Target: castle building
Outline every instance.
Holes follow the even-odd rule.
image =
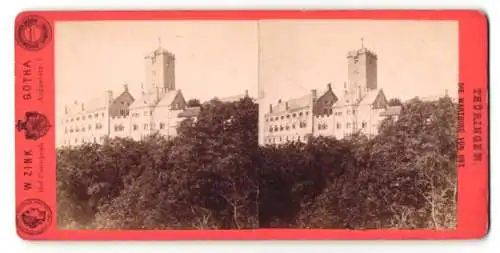
[[[65,110],[62,125],[64,129],[64,135],[61,145],[66,146],[73,146],[85,143],[101,143],[108,137],[130,137],[135,140],[139,140],[150,134],[159,133],[168,138],[176,136],[179,123],[186,118],[196,117],[199,109],[188,107],[181,91],[175,88],[175,56],[160,47],[144,58],[146,77],[145,84],[140,95],[135,98],[129,91],[128,86],[124,85],[123,91],[115,97],[110,90],[100,96],[85,102],[76,101],[72,104],[65,106]]]
[[[332,89],[331,84],[328,84],[325,91],[319,94],[316,89],[311,90],[309,94],[285,101],[280,100],[266,108],[260,105],[261,115],[259,122],[259,145],[272,145],[295,141],[304,142],[311,136],[332,136],[338,139],[357,133],[361,133],[370,137],[378,134],[378,128],[383,119],[390,117],[397,118],[401,110],[400,106],[389,106],[387,99],[382,89],[378,88],[377,77],[377,55],[363,46],[360,49],[348,52],[347,57],[348,73],[342,94],[335,94]]]

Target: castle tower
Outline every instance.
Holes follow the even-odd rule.
[[[145,70],[146,80],[144,89],[146,93],[155,93],[158,91],[162,92],[167,92],[175,89],[175,56],[171,53],[161,47],[161,42],[159,39],[159,44],[158,48],[150,54],[144,57],[145,63]]]
[[[357,50],[350,51],[347,56],[348,68],[348,72],[347,93],[355,99],[361,99],[365,96],[368,91],[377,89],[377,55],[373,52],[364,47],[363,40],[361,38],[361,48]]]

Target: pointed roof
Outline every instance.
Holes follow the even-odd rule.
[[[306,107],[311,106],[311,98],[312,100],[311,94],[291,99],[287,101],[283,101],[279,100],[277,104],[273,105],[272,108],[273,114],[274,112],[291,111],[301,109]],[[288,109],[287,107],[288,104]]]
[[[164,93],[163,95],[157,104],[157,106],[170,106],[178,95],[181,95],[182,97],[182,92],[179,90],[174,90]]]
[[[374,89],[376,90],[372,90],[368,91],[368,92],[364,98],[360,101],[359,105],[370,105],[374,103],[377,98],[380,94],[383,94],[383,90],[381,89]]]
[[[375,89],[373,90],[369,90],[367,94],[360,100],[362,101],[353,101],[352,96],[352,94],[346,94],[337,101],[338,102],[333,105],[335,107],[339,107],[351,105],[357,106],[356,105],[372,105],[381,93],[384,97],[385,96],[382,89]]]
[[[134,102],[135,99],[134,96],[130,93],[128,89],[128,85],[125,84],[124,87],[124,89],[122,93],[117,97],[113,99],[112,103],[113,103],[121,98],[125,96],[130,96]]]
[[[100,109],[105,108],[109,105],[107,100],[100,98],[95,98],[86,102],[84,106],[85,111],[92,111]]]
[[[142,93],[131,105],[132,109],[134,107],[155,106],[156,105],[158,101],[156,93]]]
[[[105,108],[113,101],[112,95],[113,95],[112,91],[106,91],[106,92],[101,95],[102,96],[97,96],[87,99],[83,101],[75,101],[72,103],[66,106],[67,112],[68,116],[69,115],[88,112],[97,110]]]
[[[338,97],[337,96],[333,90],[330,82],[329,84],[328,82],[327,87],[327,88],[325,92],[323,92],[323,93],[318,99],[318,100],[325,96],[329,94],[332,94],[334,98],[335,101],[338,101]]]
[[[180,90],[171,90],[173,91],[161,92],[157,93],[157,92],[142,93],[140,97],[132,103],[131,108],[137,107],[142,107],[147,106],[151,107],[158,106],[170,106],[178,94],[182,94]]]
[[[349,97],[349,94],[345,94],[335,103],[334,103],[333,107],[340,107],[349,105],[353,105],[353,102],[350,95]]]

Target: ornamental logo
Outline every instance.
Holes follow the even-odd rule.
[[[20,120],[17,122],[16,127],[17,131],[24,131],[25,138],[28,140],[37,140],[46,135],[51,127],[50,123],[46,116],[35,111],[26,112],[24,121]]]
[[[44,202],[40,200],[36,199],[27,199],[20,204],[17,209],[16,222],[17,228],[23,232],[29,235],[39,235],[45,232],[52,222],[52,213],[49,206]]]
[[[35,15],[31,15],[21,19],[19,23],[16,28],[16,40],[19,46],[27,50],[34,51],[38,51],[44,48],[46,44],[50,42],[52,38],[52,31],[49,23],[43,17]]]

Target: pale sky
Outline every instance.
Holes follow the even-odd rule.
[[[404,100],[417,96],[431,96],[441,94],[448,90],[451,96],[457,93],[458,71],[458,23],[454,21],[359,21],[340,20],[334,21],[314,20],[312,21],[268,21],[260,23],[261,63],[261,84],[265,91],[266,102],[276,102],[279,97],[285,99],[306,94],[315,88],[320,92],[326,89],[327,83],[331,82],[334,90],[339,97],[342,93],[343,85],[347,78],[347,52],[361,48],[361,38],[363,38],[365,47],[375,52],[378,56],[378,88],[382,88],[388,98],[398,97]]]
[[[140,91],[141,82],[145,80],[144,56],[158,47],[160,37],[162,46],[176,55],[176,88],[181,89],[186,99],[197,98],[204,100],[217,96],[222,97],[243,94],[247,89],[251,96],[257,96],[259,82],[265,93],[266,99],[265,103],[274,102],[279,98],[285,99],[304,95],[312,89],[324,90],[330,81],[338,96],[347,78],[347,52],[360,48],[363,36],[364,46],[378,54],[378,87],[383,88],[387,98],[398,97],[404,100],[416,96],[427,96],[441,94],[447,90],[451,93],[455,93],[458,80],[458,23],[454,21],[390,21],[320,20],[316,21],[294,20],[277,21],[142,21],[60,22],[56,24],[55,35],[56,108],[59,122],[65,105],[77,100],[86,100],[102,95],[110,88],[116,95],[123,90],[123,84],[127,83],[132,94],[137,95]]]

